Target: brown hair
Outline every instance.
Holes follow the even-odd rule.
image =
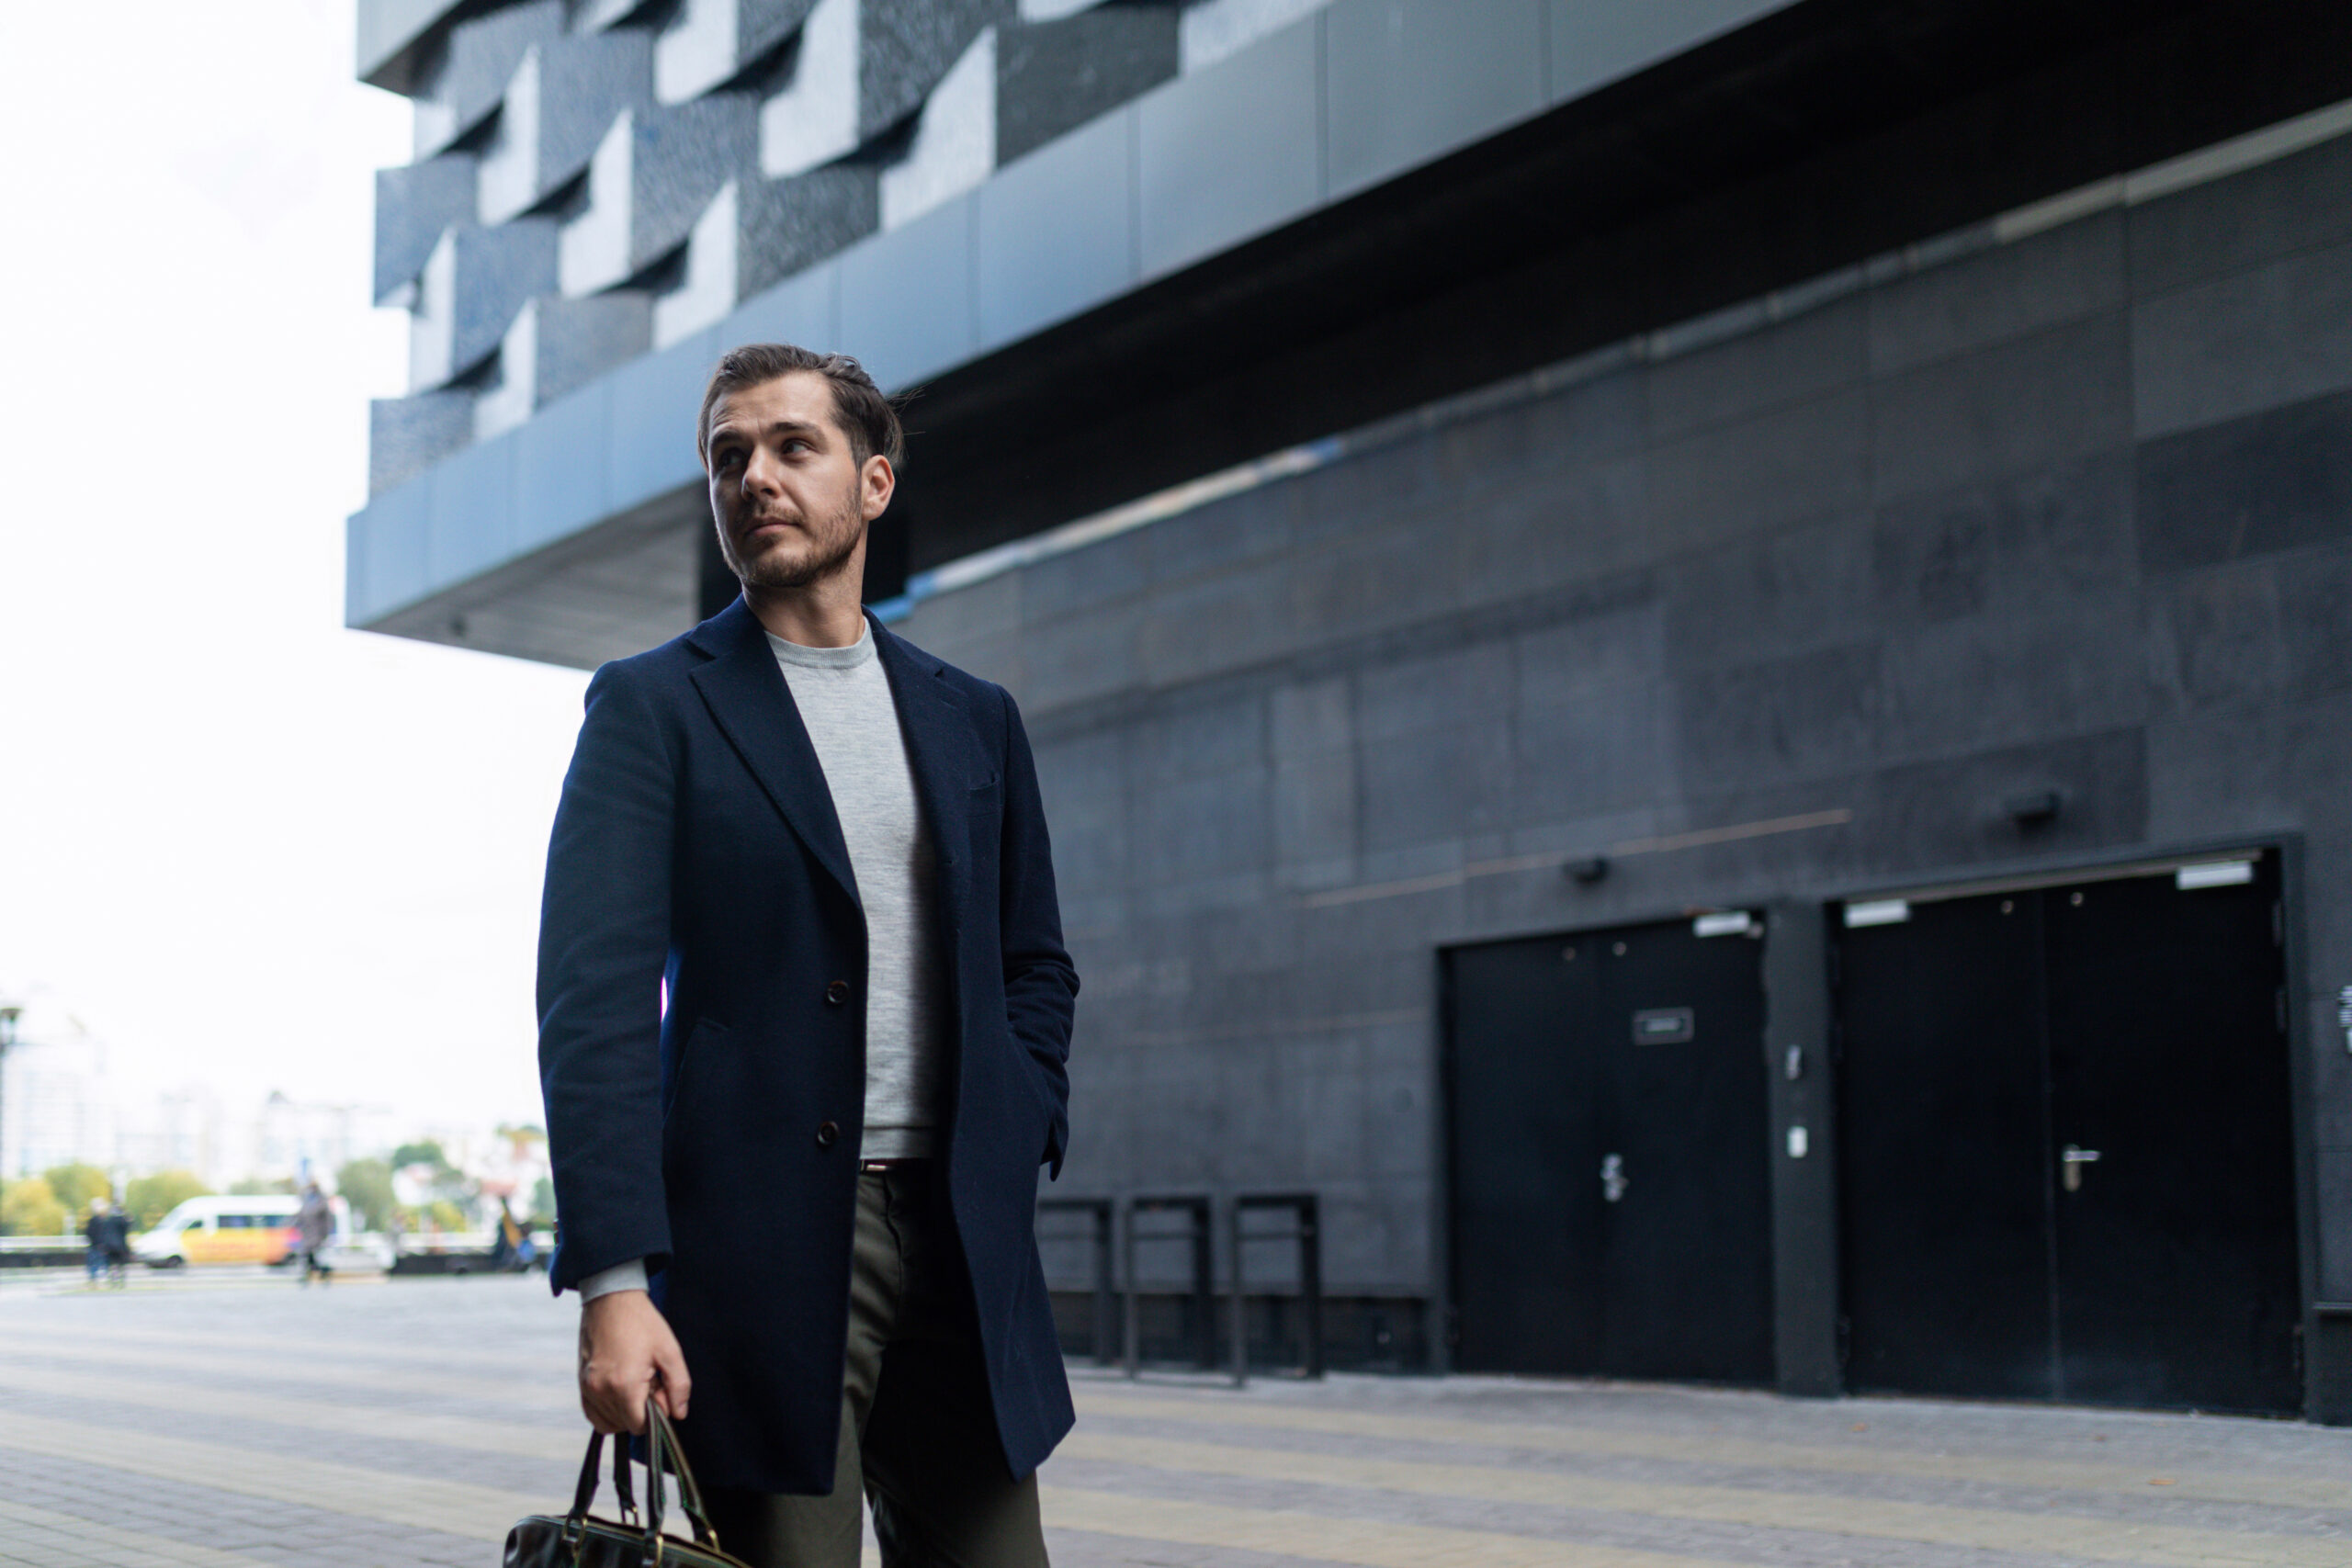
[[[858,464],[879,453],[896,468],[902,458],[903,433],[897,410],[857,360],[846,355],[822,354],[788,344],[756,344],[740,346],[725,354],[710,377],[702,402],[696,431],[697,455],[707,468],[709,434],[715,407],[723,396],[806,370],[823,376],[831,385],[838,425],[843,430]]]

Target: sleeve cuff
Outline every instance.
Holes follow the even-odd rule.
[[[582,1280],[575,1289],[583,1304],[600,1296],[620,1291],[645,1291],[649,1289],[648,1276],[643,1258],[637,1258],[599,1271]]]

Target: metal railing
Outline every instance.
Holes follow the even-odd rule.
[[[1139,1245],[1179,1241],[1190,1244],[1192,1325],[1198,1366],[1206,1371],[1216,1366],[1211,1200],[1205,1196],[1164,1195],[1131,1198],[1127,1201],[1125,1236],[1125,1365],[1128,1378],[1139,1376],[1142,1357],[1141,1299],[1136,1256]],[[1146,1233],[1137,1222],[1146,1215],[1181,1213],[1188,1222],[1185,1230]]]
[[[1121,1365],[1129,1378],[1139,1376],[1144,1366],[1144,1297],[1170,1293],[1145,1290],[1138,1255],[1146,1248],[1179,1246],[1186,1252],[1184,1287],[1174,1294],[1186,1309],[1192,1363],[1201,1371],[1217,1370],[1217,1318],[1213,1252],[1217,1203],[1208,1195],[1158,1193],[1116,1200],[1105,1197],[1045,1197],[1037,1202],[1040,1244],[1086,1243],[1091,1252],[1091,1356],[1100,1366]],[[1249,1306],[1257,1272],[1250,1265],[1270,1243],[1295,1247],[1296,1293],[1261,1287],[1259,1299],[1296,1300],[1302,1353],[1297,1374],[1319,1379],[1326,1369],[1320,1213],[1317,1195],[1310,1191],[1236,1194],[1226,1205],[1230,1278],[1227,1304],[1227,1369],[1237,1386],[1246,1382],[1249,1372]],[[1250,1223],[1252,1215],[1288,1214],[1291,1223],[1273,1228]],[[1059,1216],[1082,1216],[1080,1228],[1043,1228]]]
[[[86,1247],[86,1240],[78,1234],[62,1234],[51,1235],[15,1235],[0,1236],[0,1253],[35,1253],[65,1250],[79,1252]]]
[[[1088,1235],[1093,1256],[1092,1359],[1100,1365],[1110,1366],[1118,1362],[1121,1353],[1113,1337],[1117,1310],[1116,1260],[1114,1242],[1115,1211],[1114,1201],[1106,1198],[1041,1198],[1037,1206],[1041,1220],[1050,1214],[1082,1213],[1089,1218]],[[1076,1235],[1040,1235],[1040,1242],[1081,1239]]]
[[[1233,1200],[1229,1212],[1232,1287],[1230,1297],[1232,1378],[1237,1387],[1245,1384],[1248,1377],[1247,1273],[1245,1263],[1251,1245],[1287,1241],[1295,1244],[1303,1325],[1305,1378],[1320,1379],[1325,1371],[1319,1221],[1319,1204],[1314,1192],[1239,1195]],[[1288,1212],[1295,1219],[1289,1229],[1251,1230],[1244,1224],[1247,1214]]]

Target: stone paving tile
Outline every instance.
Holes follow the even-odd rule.
[[[2352,1431],[2319,1428],[2293,1421],[2192,1417],[2132,1411],[1897,1399],[1787,1400],[1765,1393],[1645,1385],[1460,1376],[1445,1380],[1334,1378],[1322,1386],[1269,1381],[1252,1383],[1244,1395],[1252,1404],[1401,1417],[1452,1417],[1507,1427],[1699,1432],[1773,1440],[1837,1441],[1874,1451],[1894,1445],[1925,1451],[1999,1452],[2015,1458],[2080,1457],[2085,1441],[2097,1442],[2110,1460],[2230,1462],[2237,1469],[2264,1468],[2280,1462],[2332,1470],[2352,1450]],[[1188,1387],[1149,1391],[1196,1402],[1221,1397],[1222,1391]],[[1132,1385],[1089,1373],[1079,1383],[1116,1396]]]
[[[1698,1568],[1704,1564],[1868,1564],[1871,1568],[2046,1568],[2075,1562],[2352,1565],[2352,1435],[2286,1423],[1892,1400],[1794,1402],[1750,1393],[1510,1379],[1263,1381],[1240,1393],[1185,1379],[1134,1384],[1088,1369],[1078,1375],[1080,1431],[1046,1472],[1049,1537],[1062,1568],[1295,1568],[1339,1562],[1375,1568]],[[575,1471],[570,1444],[582,1438],[570,1382],[576,1310],[531,1279],[352,1282],[309,1292],[258,1274],[148,1280],[119,1294],[45,1293],[15,1280],[0,1285],[0,1565],[197,1568],[447,1568],[494,1562],[505,1508],[559,1507]],[[445,1500],[464,1529],[435,1528],[400,1503],[408,1485]]]
[[[2340,1474],[2329,1477],[2329,1486],[2342,1499],[2337,1508],[2282,1506],[2275,1502],[2215,1502],[2171,1489],[2154,1491],[2135,1477],[2137,1495],[2115,1488],[2095,1490],[2025,1480],[1992,1481],[1963,1474],[1957,1460],[1943,1477],[1782,1468],[1728,1461],[1621,1454],[1569,1455],[1507,1444],[1435,1443],[1415,1437],[1220,1426],[1207,1411],[1180,1426],[1163,1418],[1122,1416],[1113,1401],[1090,1403],[1084,1425],[1065,1453],[1082,1453],[1092,1438],[1208,1438],[1252,1450],[1361,1461],[1372,1464],[1422,1458],[1451,1465],[1551,1473],[1599,1481],[1653,1482],[1715,1488],[2013,1510],[2049,1511],[2209,1529],[2333,1534],[2352,1533],[2352,1488]]]
[[[1129,1495],[1216,1502],[1271,1511],[1293,1510],[1366,1521],[1490,1532],[1573,1546],[1600,1546],[1734,1563],[1858,1562],[1917,1568],[2055,1568],[2084,1560],[2067,1556],[1783,1529],[1762,1530],[1749,1524],[1549,1506],[1414,1495],[1231,1477],[1207,1477],[1125,1467],[1072,1464],[1057,1460],[1053,1467],[1057,1484]]]
[[[424,1529],[356,1519],[325,1509],[270,1503],[79,1462],[0,1449],[0,1498],[65,1517],[136,1532],[153,1540],[228,1554],[277,1568],[310,1568],[322,1549],[364,1539],[363,1560],[390,1568],[408,1568],[408,1564],[458,1564],[478,1568],[495,1557],[480,1540]],[[0,1506],[0,1562],[27,1549],[28,1531]],[[117,1562],[104,1553],[92,1561]]]
[[[358,1399],[394,1408],[413,1405],[445,1409],[513,1410],[569,1416],[573,1408],[568,1365],[528,1378],[494,1379],[438,1370],[428,1353],[419,1353],[409,1367],[346,1363],[309,1349],[299,1356],[254,1351],[232,1357],[209,1351],[179,1352],[149,1344],[108,1346],[84,1344],[70,1349],[48,1349],[37,1354],[19,1347],[13,1359],[47,1366],[84,1369],[96,1375],[129,1371],[206,1387],[228,1381],[322,1399]]]
[[[1324,1560],[1255,1551],[1226,1546],[1204,1546],[1178,1542],[1138,1542],[1131,1539],[1049,1526],[1046,1531],[1048,1552],[1054,1568],[1327,1568]]]
[[[1288,1419],[1312,1423],[1302,1430],[1400,1431],[1421,1442],[1449,1424],[1464,1438],[1536,1458],[1561,1440],[1601,1450],[1623,1442],[1628,1454],[1662,1445],[1705,1451],[1710,1463],[1740,1448],[1785,1464],[1788,1453],[1834,1455],[1833,1469],[1919,1461],[1928,1468],[1948,1462],[1955,1473],[1996,1467],[2030,1474],[2036,1467],[2097,1466],[2132,1482],[2218,1472],[2289,1490],[2343,1496],[2352,1432],[2292,1423],[2022,1405],[1997,1406],[1883,1400],[1792,1401],[1758,1393],[1490,1379],[1389,1380],[1335,1378],[1320,1388],[1257,1383],[1240,1396],[1199,1389],[1145,1388],[1087,1375],[1076,1380],[1081,1404],[1093,1416],[1114,1421],[1140,1398],[1156,1422],[1201,1420],[1251,1427]]]
[[[27,1400],[44,1396],[91,1404],[114,1403],[151,1411],[174,1411],[208,1416],[232,1415],[284,1425],[378,1437],[388,1431],[451,1447],[546,1456],[567,1452],[579,1430],[579,1414],[570,1399],[530,1405],[466,1402],[416,1395],[385,1397],[379,1391],[338,1389],[327,1393],[265,1378],[225,1388],[218,1370],[200,1379],[174,1374],[178,1369],[135,1369],[104,1362],[72,1364],[0,1355],[0,1392]]]
[[[356,1467],[527,1493],[567,1494],[577,1474],[578,1458],[546,1460],[405,1438],[397,1414],[384,1415],[380,1431],[368,1436],[290,1427],[217,1413],[204,1419],[205,1436],[228,1447],[257,1455],[277,1454],[290,1458],[325,1460]],[[0,1416],[12,1412],[62,1418],[121,1430],[128,1444],[153,1427],[157,1412],[129,1404],[54,1396],[26,1397],[0,1383]]]

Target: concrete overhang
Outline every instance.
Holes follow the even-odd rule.
[[[690,626],[716,584],[696,557],[708,527],[690,423],[708,367],[733,343],[778,338],[856,353],[888,388],[920,388],[899,499],[877,530],[868,594],[883,598],[899,580],[1269,455],[1719,309],[2340,98],[2352,17],[2337,0],[1339,0],[1312,17],[1055,140],[914,222],[866,240],[748,301],[712,329],[620,368],[377,498],[349,523],[349,624],[582,667],[650,646]]]
[[[473,0],[358,0],[356,10],[355,75],[360,80],[398,93],[413,89],[424,49],[456,22],[482,7]]]
[[[583,666],[671,636],[693,620],[693,536],[705,525],[689,417],[711,363],[732,344],[775,338],[854,351],[887,389],[909,389],[972,364],[1596,91],[1792,4],[1792,0],[1342,0],[1208,69],[1174,80],[999,170],[984,183],[902,228],[873,236],[747,301],[717,325],[610,373],[503,434],[481,443],[380,494],[349,522],[347,621],[356,626]],[[362,7],[361,74],[387,73],[464,7],[419,0],[376,0]],[[676,570],[643,569],[675,555]]]

